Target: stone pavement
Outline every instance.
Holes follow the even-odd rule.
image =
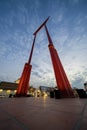
[[[38,98],[33,97],[21,98],[23,97],[19,98],[0,98],[0,130],[87,130],[87,99],[71,98],[73,99],[52,99],[48,97],[36,97]]]

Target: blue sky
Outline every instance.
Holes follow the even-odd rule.
[[[33,39],[33,33],[45,19],[49,16],[50,16],[50,18],[47,24],[48,29],[52,38],[54,45],[57,50],[62,63],[69,80],[73,88],[74,87],[83,88],[83,83],[87,81],[87,0],[0,0],[0,81],[4,81],[13,82],[20,77],[23,69],[24,65],[28,60],[29,55]],[[48,86],[56,86],[55,78],[50,56],[48,48],[48,43],[47,38],[44,27],[37,35],[34,51],[31,64],[33,65],[30,81],[30,85],[37,87],[41,85]]]

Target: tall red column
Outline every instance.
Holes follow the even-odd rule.
[[[54,46],[50,36],[47,28],[45,24],[45,28],[47,35],[49,43],[49,45],[48,45],[50,53],[53,66],[56,80],[57,86],[60,91],[61,95],[61,97],[66,98],[64,97],[71,98],[69,97],[74,97],[74,95],[70,84],[65,72],[60,60],[60,59],[56,50]]]
[[[24,67],[20,80],[17,90],[16,96],[27,96],[27,92],[28,90],[30,77],[32,65],[31,65],[27,63],[25,63]]]
[[[21,76],[19,84],[17,90],[16,95],[17,97],[22,96],[27,96],[27,93],[29,84],[31,71],[32,65],[30,64],[31,62],[33,52],[35,43],[36,35],[40,30],[46,23],[49,19],[49,16],[41,25],[34,33],[34,38],[31,50],[28,62],[27,64],[26,62]]]
[[[35,34],[34,37],[34,38],[32,46],[31,51],[29,58],[28,63],[25,63],[24,67],[20,80],[17,90],[16,95],[18,97],[23,96],[27,96],[27,93],[29,85],[30,77],[32,65],[30,64],[31,62],[31,60],[33,52],[35,42],[36,36]]]

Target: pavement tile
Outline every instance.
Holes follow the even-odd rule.
[[[42,98],[36,98],[33,97],[29,98],[6,98],[0,99],[0,116],[1,114],[0,123],[0,130],[6,130],[8,127],[8,130],[78,130],[79,127],[79,130],[86,130],[87,128],[87,104],[87,99],[81,99],[77,98],[69,99],[56,99],[46,98],[40,97]]]

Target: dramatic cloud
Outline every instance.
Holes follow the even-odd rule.
[[[9,81],[13,82],[20,77],[25,63],[26,62],[28,61],[29,55],[33,40],[34,36],[33,35],[34,32],[45,19],[49,16],[51,16],[47,24],[48,29],[52,38],[54,45],[57,50],[62,63],[69,79],[72,86],[73,87],[83,88],[83,83],[87,81],[87,60],[86,56],[87,50],[87,1],[85,0],[54,0],[43,0],[45,1],[37,0],[4,0],[0,0],[0,80],[3,81]],[[44,27],[37,35],[36,40],[34,51],[31,63],[32,65],[32,69],[30,81],[30,85],[37,87],[41,85],[48,86],[56,86],[56,83],[53,69],[49,51],[48,46],[48,42],[47,38]]]

